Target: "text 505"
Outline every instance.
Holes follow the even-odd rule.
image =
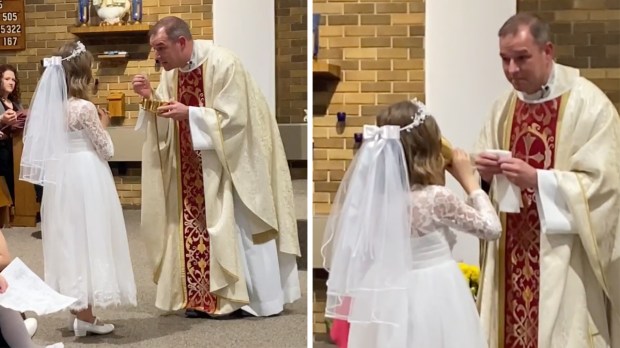
[[[15,21],[19,20],[18,19],[18,14],[15,12],[8,12],[6,13],[2,13],[2,20],[6,22]]]

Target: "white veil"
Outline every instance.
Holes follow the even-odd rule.
[[[398,300],[406,297],[408,291],[406,274],[411,268],[411,204],[408,171],[400,136],[400,131],[410,131],[421,124],[428,114],[424,105],[416,100],[412,100],[418,108],[417,114],[411,116],[412,123],[402,128],[390,125],[379,127],[365,125],[363,131],[363,143],[339,187],[326,227],[321,253],[324,259],[324,268],[329,271],[327,287],[326,317],[341,319],[349,322],[400,325],[388,309],[398,305]]]
[[[43,59],[45,70],[36,88],[31,104],[24,131],[24,147],[21,159],[19,179],[39,185],[56,184],[55,168],[59,159],[68,151],[68,125],[67,121],[68,103],[68,97],[65,72],[61,61],[71,59],[86,51],[82,42],[77,42],[77,46],[70,56],[64,58],[57,56]]]
[[[403,277],[411,265],[410,231],[409,186],[405,159],[400,139],[400,126],[364,126],[364,142],[341,184],[327,224],[324,244],[321,251],[324,258],[324,266],[329,272],[326,309],[326,316],[356,322],[390,323],[390,316],[381,309],[380,302],[383,298],[403,295],[407,290]],[[350,306],[350,302],[362,301],[366,306]]]

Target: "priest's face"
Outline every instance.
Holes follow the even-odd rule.
[[[163,28],[162,28],[150,37],[150,44],[155,52],[155,57],[163,68],[167,71],[187,65],[187,60],[184,53],[187,45],[187,38],[181,37],[176,40],[170,39]]]
[[[553,60],[553,45],[549,42],[543,44],[537,43],[532,36],[528,27],[523,26],[513,35],[507,35],[500,38],[500,54],[502,61],[503,69],[506,77],[516,90],[530,94],[540,91],[541,87],[546,84],[550,73]]]

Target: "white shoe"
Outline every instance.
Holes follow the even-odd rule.
[[[98,325],[98,318],[95,318],[93,323],[82,321],[76,318],[73,325],[74,329],[74,333],[76,337],[81,337],[85,336],[89,332],[96,334],[107,334],[111,333],[114,329],[114,325],[110,324],[104,324]]]
[[[36,319],[34,318],[28,318],[24,320],[24,324],[29,335],[32,338],[36,332],[38,327],[38,323]]]
[[[57,343],[51,345],[47,345],[46,348],[64,348],[64,344],[61,342]]]

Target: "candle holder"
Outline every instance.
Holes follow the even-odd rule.
[[[132,0],[131,17],[133,21],[134,24],[140,24],[142,20],[142,0]]]
[[[87,26],[89,22],[90,18],[90,10],[89,12],[90,5],[89,0],[78,0],[78,21],[80,26]]]
[[[313,16],[313,58],[317,58],[319,51],[319,30],[321,15],[317,13],[314,13]]]
[[[354,140],[356,145],[360,145],[363,141],[363,133],[354,133]]]
[[[337,115],[337,121],[340,123],[345,123],[346,121],[346,113],[344,112],[338,112]]]

